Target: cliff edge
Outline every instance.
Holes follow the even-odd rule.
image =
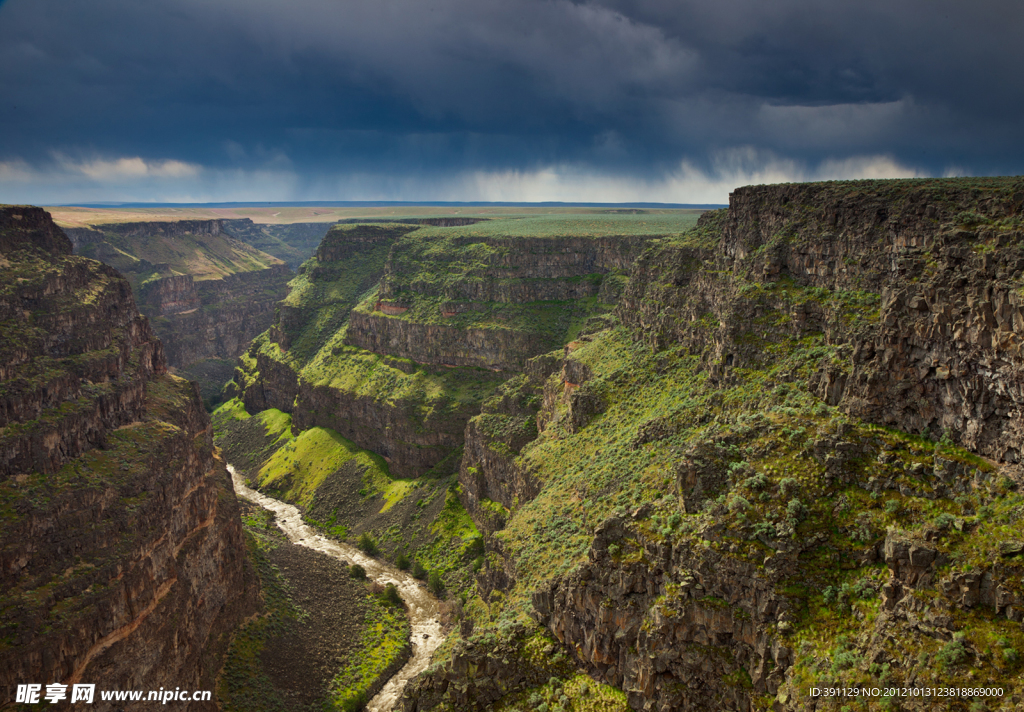
[[[128,281],[112,268],[71,254],[71,242],[39,208],[5,207],[0,208],[0,362],[0,500],[4,501],[0,530],[0,638],[0,683],[12,701],[16,684],[93,683],[100,689],[212,688],[231,628],[254,609],[256,593],[245,558],[237,506],[225,467],[214,453],[209,422],[193,385],[168,374],[162,348],[136,307]],[[97,699],[97,709],[113,708]]]

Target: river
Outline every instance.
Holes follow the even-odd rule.
[[[403,668],[390,679],[379,693],[370,700],[365,709],[369,712],[390,712],[397,704],[407,683],[427,667],[434,652],[445,639],[439,615],[439,601],[429,593],[421,582],[409,575],[368,556],[356,547],[330,539],[318,533],[302,521],[300,511],[294,506],[259,493],[246,485],[243,477],[232,465],[228,464],[236,494],[275,513],[277,525],[293,543],[303,546],[353,564],[360,564],[365,568],[368,578],[383,585],[390,583],[395,584],[405,603],[411,626],[412,656]]]

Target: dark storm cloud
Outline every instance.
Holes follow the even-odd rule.
[[[1021,172],[1024,157],[1021,132],[1024,5],[1016,1],[963,3],[959,0],[834,2],[818,0],[722,0],[713,3],[672,0],[437,0],[151,0],[10,0],[0,5],[0,180],[62,167],[88,175],[185,175],[191,165],[221,171],[288,171],[310,185],[330,175],[449,176],[470,171],[526,171],[567,164],[605,174],[651,178],[684,164],[711,171],[731,150],[804,166],[874,155],[920,171]],[[143,164],[116,163],[140,157]]]

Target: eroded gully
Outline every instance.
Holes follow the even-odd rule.
[[[395,584],[405,603],[411,627],[412,656],[403,668],[390,679],[377,695],[372,698],[365,708],[368,712],[388,712],[396,706],[407,683],[428,666],[432,654],[444,640],[439,614],[439,602],[413,577],[366,555],[356,547],[324,537],[303,522],[299,510],[294,506],[264,495],[248,487],[242,475],[229,463],[228,469],[231,474],[236,494],[275,513],[277,525],[293,543],[304,546],[352,564],[359,564],[365,568],[368,578],[383,585],[390,583]]]

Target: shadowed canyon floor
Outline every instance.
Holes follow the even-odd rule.
[[[320,535],[304,523],[297,508],[261,494],[246,486],[241,476],[231,467],[235,489],[239,495],[274,513],[274,523],[295,544],[326,555],[333,559],[363,566],[368,578],[381,585],[394,584],[405,602],[410,628],[411,655],[402,655],[395,659],[409,658],[407,663],[380,682],[387,682],[366,704],[367,712],[387,712],[397,702],[407,682],[426,669],[433,653],[444,640],[438,601],[426,591],[422,583],[410,575],[385,565],[356,548]],[[279,642],[271,654],[275,656],[286,654]],[[394,667],[389,660],[387,667]],[[365,656],[370,651],[361,651]]]

